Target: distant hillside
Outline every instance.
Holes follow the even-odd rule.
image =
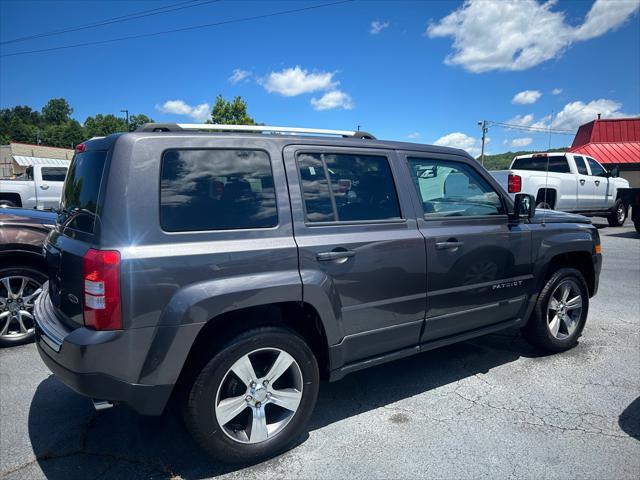
[[[526,151],[508,152],[492,155],[485,155],[484,162],[484,166],[489,170],[501,170],[508,169],[514,157],[520,155],[535,153],[567,151],[569,147],[559,148],[555,148],[544,151]]]

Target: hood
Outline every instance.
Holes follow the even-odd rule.
[[[14,208],[0,208],[0,225],[54,225],[56,221],[56,216],[55,212],[32,209]]]
[[[563,212],[559,211],[544,209],[536,209],[535,216],[531,219],[531,223],[572,223],[591,224],[591,219],[582,215]]]

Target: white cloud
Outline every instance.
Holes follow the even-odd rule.
[[[311,100],[311,104],[315,110],[323,110],[336,109],[336,108],[349,110],[353,108],[354,104],[350,96],[346,93],[339,90],[334,90],[324,94],[320,99],[312,98]]]
[[[371,22],[369,32],[372,34],[378,34],[384,29],[389,27],[389,22],[385,22],[378,20]]]
[[[524,115],[517,115],[511,119],[506,122],[506,123],[514,125],[523,126],[529,126],[533,123],[534,119],[534,115],[532,114],[528,114]]]
[[[559,88],[554,88],[551,93],[553,94],[551,95],[558,95],[562,93],[563,89]]]
[[[311,73],[297,65],[296,67],[285,69],[279,72],[272,72],[264,79],[260,82],[269,93],[277,93],[286,96],[292,96],[335,88],[339,83],[333,79],[335,72],[323,72]]]
[[[511,146],[520,148],[521,147],[527,146],[531,144],[533,140],[533,138],[529,137],[526,137],[522,138],[517,138],[512,140],[511,142]]]
[[[251,76],[251,72],[245,70],[239,69],[234,69],[231,76],[227,80],[232,84],[236,84],[241,82]]]
[[[581,125],[597,118],[598,113],[602,114],[602,118],[611,118],[632,116],[621,111],[622,104],[613,100],[607,99],[597,99],[585,104],[583,101],[577,101],[566,104],[562,110],[554,117],[551,123],[551,127],[555,129],[576,130]]]
[[[465,150],[474,157],[476,157],[480,154],[481,150],[479,146],[479,140],[460,132],[453,132],[437,139],[434,143],[434,145],[451,147]],[[485,140],[486,143],[489,140]]]
[[[181,115],[189,116],[199,122],[203,122],[208,119],[211,109],[210,105],[207,103],[203,103],[198,105],[192,106],[181,100],[167,100],[164,104],[155,106],[156,110],[162,113]]]
[[[421,137],[421,134],[418,132],[413,132],[408,134],[405,136],[409,139],[417,139]]]
[[[526,90],[515,94],[511,102],[514,104],[532,104],[536,102],[542,95],[541,91],[535,90]]]
[[[462,6],[437,22],[429,24],[425,35],[432,37],[453,37],[453,51],[445,60],[445,64],[461,66],[469,71],[477,73],[495,70],[524,70],[559,56],[574,42],[591,39],[618,27],[630,17],[640,4],[637,0],[619,0],[615,2],[604,0],[596,0],[582,25],[575,27],[565,22],[565,12],[552,10],[556,3],[552,0],[541,4],[536,0],[503,0],[499,2],[490,2],[482,0],[466,0]]]

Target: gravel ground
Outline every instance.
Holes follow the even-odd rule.
[[[53,378],[40,360],[33,345],[0,350],[0,477],[9,479],[190,478],[228,477],[233,478],[410,478],[419,477],[457,478],[640,478],[640,239],[631,226],[601,229],[604,259],[599,294],[593,299],[584,335],[576,348],[560,355],[542,356],[526,344],[514,330],[492,335],[353,374],[338,383],[323,384],[307,437],[292,451],[262,464],[246,467],[225,466],[209,460],[188,437],[178,420],[170,413],[158,418],[142,417],[122,406],[96,414],[88,400],[76,394]]]

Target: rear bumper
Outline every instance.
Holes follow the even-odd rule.
[[[599,280],[600,274],[602,267],[602,254],[592,254],[594,269],[594,282],[593,291],[591,297],[595,296],[597,294],[599,286]]]
[[[162,413],[171,395],[177,376],[171,381],[154,381],[166,377],[167,373],[160,368],[163,364],[153,355],[154,345],[161,344],[170,332],[165,328],[147,328],[113,331],[96,331],[82,327],[70,328],[57,317],[48,293],[48,284],[44,285],[42,294],[36,302],[34,311],[36,340],[37,349],[43,361],[57,378],[78,393],[95,399],[126,403],[139,413],[147,415],[158,415]],[[178,328],[171,329],[175,338]],[[145,375],[150,381],[139,381]],[[154,364],[150,364],[150,357]]]

